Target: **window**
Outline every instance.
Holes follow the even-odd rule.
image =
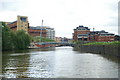
[[[26,18],[22,17],[21,16],[20,20],[26,22]]]
[[[84,38],[84,41],[87,41],[87,38]]]

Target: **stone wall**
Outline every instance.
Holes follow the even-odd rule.
[[[75,47],[77,47],[80,51],[81,52],[94,53],[99,54],[103,54],[115,56],[119,56],[119,54],[118,54],[120,49],[120,45],[75,45]]]

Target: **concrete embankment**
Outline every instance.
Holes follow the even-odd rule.
[[[77,45],[79,44],[75,45],[75,46],[79,51],[80,49],[80,52],[95,53],[98,54],[104,54],[114,56],[119,56],[120,57],[119,53],[120,47],[120,45]]]

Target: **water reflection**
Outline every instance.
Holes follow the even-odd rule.
[[[3,62],[2,60],[3,68],[3,73],[5,77],[12,78],[10,77],[15,78],[19,77],[18,78],[24,77],[22,78],[29,77],[24,73],[27,72],[29,65],[29,63],[30,55],[25,54],[29,51],[21,51],[23,50],[19,51],[19,53],[7,52],[3,52]]]
[[[108,56],[96,54],[86,53],[80,53],[79,51],[75,51],[72,47],[55,47],[57,48],[52,48],[36,49],[32,49],[25,51],[7,52],[3,52],[3,73],[5,77],[10,78],[25,78],[29,77],[40,78],[118,78],[118,62],[116,58],[114,58],[114,59]]]

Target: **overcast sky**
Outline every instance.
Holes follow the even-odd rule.
[[[29,19],[30,26],[40,26],[41,24],[42,18],[44,21],[44,26],[49,26],[53,28],[55,28],[57,38],[58,37],[65,37],[72,38],[73,29],[80,25],[82,25],[88,27],[92,30],[94,26],[95,30],[105,30],[111,33],[119,34],[118,33],[118,1],[120,0],[0,0],[0,21],[4,21],[11,22],[17,20],[17,15],[26,16],[28,16],[28,21]]]

